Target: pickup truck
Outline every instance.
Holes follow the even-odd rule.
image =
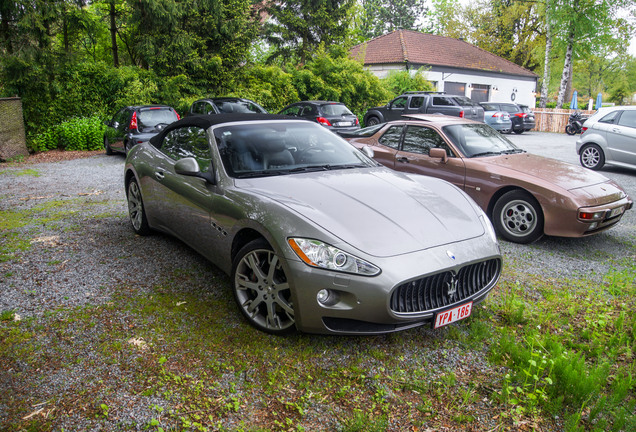
[[[389,121],[401,119],[401,115],[418,113],[431,114],[440,114],[465,118],[484,122],[484,109],[478,104],[464,96],[448,95],[442,92],[407,92],[394,99],[384,106],[371,108],[365,113],[364,120],[365,126],[370,126]]]

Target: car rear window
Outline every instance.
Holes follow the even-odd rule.
[[[495,111],[499,110],[499,109],[498,105],[492,104],[488,104],[485,103],[481,104],[484,109],[488,111]]]
[[[333,116],[352,115],[352,113],[345,105],[341,104],[328,104],[326,105],[322,105],[321,108],[324,115]]]
[[[465,106],[477,106],[479,105],[470,99],[464,96],[453,96],[452,99],[458,104],[456,105]]]
[[[176,112],[169,108],[149,108],[140,110],[138,114],[138,121],[142,127],[153,127],[159,124],[169,124],[173,122],[178,120]]]

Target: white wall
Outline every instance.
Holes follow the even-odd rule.
[[[466,83],[466,96],[470,96],[471,89],[469,87],[470,84],[490,85],[489,100],[499,102],[512,102],[529,106],[534,107],[536,103],[535,90],[536,83],[535,79],[491,73],[477,74],[472,74],[468,71],[453,71],[453,72],[429,70],[424,73],[428,80],[437,83],[437,91],[443,91],[445,81]],[[400,65],[371,65],[367,69],[380,78],[384,78],[391,70],[404,70],[404,66]],[[412,69],[410,73],[416,73],[417,69]],[[514,101],[512,96],[514,93]]]

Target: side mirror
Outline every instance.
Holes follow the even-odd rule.
[[[370,146],[366,145],[360,149],[362,153],[366,155],[367,157],[372,158],[374,157],[374,151]]]
[[[209,172],[201,172],[198,162],[193,157],[189,157],[178,160],[175,164],[174,167],[176,173],[180,175],[196,177],[201,178],[205,180],[212,185],[216,184],[216,180],[213,169]]]
[[[429,156],[432,158],[441,158],[443,163],[447,163],[448,157],[446,150],[441,148],[431,148],[429,152]]]

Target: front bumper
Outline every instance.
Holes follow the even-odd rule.
[[[498,280],[501,272],[501,257],[497,243],[485,235],[477,238],[399,256],[373,259],[373,263],[383,270],[378,276],[370,277],[339,273],[311,267],[297,260],[287,260],[291,276],[289,280],[293,290],[296,325],[302,332],[337,334],[381,334],[418,326],[431,322],[437,312],[471,301],[477,303],[485,299]],[[405,296],[415,300],[419,296],[410,291],[410,285],[420,284],[421,293],[427,292],[420,281],[427,276],[438,275],[437,292],[447,296],[448,280],[444,280],[443,274],[454,274],[458,281],[463,267],[480,268],[482,261],[494,266],[487,280],[482,280],[479,288],[463,296],[458,295],[439,302],[413,308],[395,307]],[[329,291],[330,299],[327,303],[321,303],[316,299],[321,289]],[[401,299],[396,300],[394,295],[399,287]],[[462,284],[455,281],[455,288]]]

